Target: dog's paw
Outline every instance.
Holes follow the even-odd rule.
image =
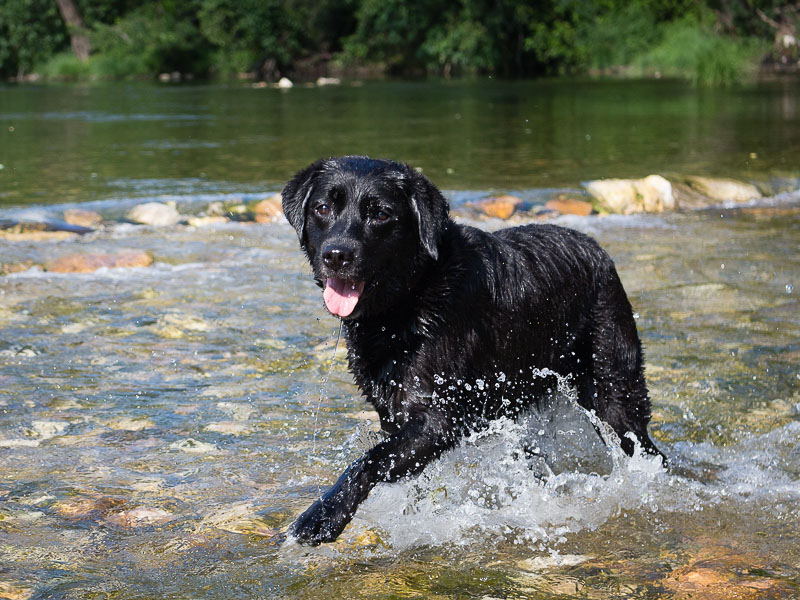
[[[318,500],[313,504],[289,527],[289,533],[297,539],[300,543],[315,546],[321,543],[334,541],[339,535],[350,520],[348,516],[332,506],[328,505],[322,500]]]

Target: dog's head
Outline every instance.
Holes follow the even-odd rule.
[[[348,156],[317,161],[299,172],[287,184],[282,193],[284,214],[297,232],[302,247],[311,263],[317,283],[324,289],[323,295],[328,311],[342,318],[352,318],[387,311],[408,295],[416,274],[425,262],[438,260],[441,237],[449,222],[447,202],[431,182],[408,165],[358,156]]]

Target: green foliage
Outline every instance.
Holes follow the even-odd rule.
[[[718,86],[727,86],[743,80],[755,71],[759,61],[767,49],[763,42],[753,38],[737,38],[727,37],[715,32],[712,26],[693,17],[663,25],[661,41],[639,58],[638,64],[647,72],[690,79],[697,85]]]
[[[0,0],[0,75],[13,76],[31,72],[34,67],[58,52],[69,48],[69,37],[54,0]]]
[[[36,69],[46,77],[65,79],[147,77],[174,71],[202,76],[251,72],[264,79],[275,79],[305,64],[334,59],[355,65],[376,64],[393,74],[462,74],[489,73],[507,76],[577,73],[625,68],[623,72],[680,76],[702,84],[719,85],[741,80],[767,51],[775,32],[757,13],[757,9],[775,19],[792,11],[784,0],[518,0],[75,0],[90,33],[94,53],[85,65],[69,58],[69,37],[54,0],[0,0],[0,76],[15,76]]]
[[[93,59],[93,76],[101,78],[113,78],[147,76],[163,72],[204,73],[208,66],[206,43],[198,34],[195,17],[199,2],[185,0],[181,2],[166,2],[146,4],[131,11],[111,24],[94,24],[91,40],[97,54]]]
[[[262,70],[267,63],[269,70],[285,68],[299,52],[300,24],[286,8],[281,0],[204,0],[199,13],[200,31],[216,49],[214,63],[216,70],[223,73]]]

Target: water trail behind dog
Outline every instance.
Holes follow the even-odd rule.
[[[318,434],[318,417],[323,397],[326,392],[326,388],[335,363],[342,332],[342,325],[340,320],[333,352],[327,372],[323,379],[320,387],[316,406],[314,412],[314,418],[312,440],[312,451],[310,456],[310,460],[315,460],[317,456],[317,450],[316,445]],[[322,494],[319,478],[317,478],[317,485],[318,497],[321,498]]]

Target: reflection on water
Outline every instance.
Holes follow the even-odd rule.
[[[313,549],[283,542],[287,524],[357,455],[376,420],[351,383],[340,352],[330,367],[337,323],[326,313],[288,224],[223,224],[204,229],[118,226],[76,240],[48,243],[2,242],[2,252],[37,262],[62,254],[144,248],[157,259],[153,267],[57,275],[34,269],[0,278],[0,598],[124,598],[383,597],[550,597],[567,594],[655,597],[706,592],[729,598],[736,588],[748,598],[791,596],[800,584],[800,554],[795,522],[800,506],[800,396],[798,390],[800,315],[796,291],[799,210],[786,204],[779,209],[761,208],[656,217],[562,218],[561,223],[595,234],[613,255],[636,310],[648,360],[647,373],[654,403],[653,437],[675,464],[668,473],[652,458],[627,459],[614,452],[577,471],[562,467],[553,473],[521,449],[532,441],[556,464],[578,435],[595,435],[584,419],[548,424],[546,440],[539,432],[554,415],[569,415],[570,403],[527,424],[502,423],[492,432],[476,436],[426,470],[423,477],[375,489],[339,542]]]
[[[580,182],[605,177],[713,175],[782,185],[785,177],[796,183],[800,161],[800,129],[795,108],[800,100],[800,84],[796,78],[733,90],[697,90],[679,82],[655,81],[483,81],[450,83],[394,82],[310,89],[299,86],[287,91],[236,86],[163,86],[135,84],[86,87],[0,86],[0,205],[45,204],[170,193],[201,191],[210,186],[221,192],[276,191],[295,171],[323,155],[364,154],[398,159],[422,168],[441,188],[459,190],[521,190],[578,186]]]

